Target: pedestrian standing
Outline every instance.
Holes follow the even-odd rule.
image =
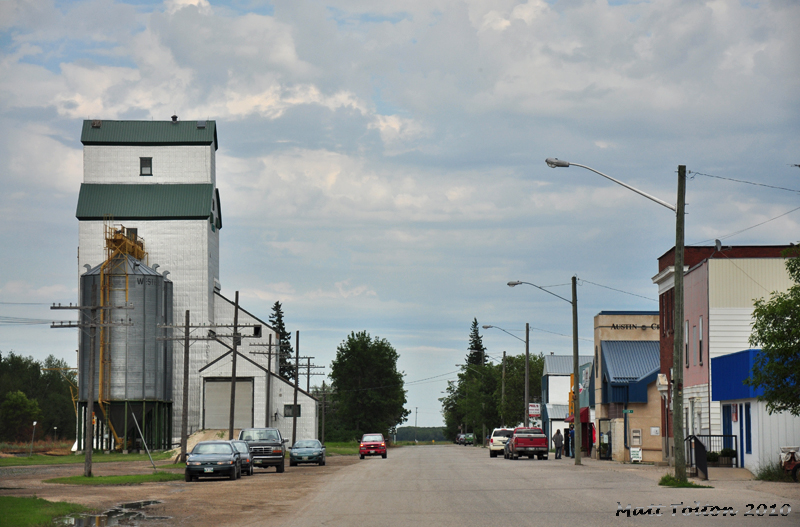
[[[563,437],[559,428],[553,437],[553,441],[555,446],[555,459],[561,459],[561,456],[563,444]]]
[[[573,458],[575,457],[575,451],[577,447],[579,446],[575,445],[574,430],[574,424],[570,424],[570,429],[569,433],[571,446],[570,457]]]

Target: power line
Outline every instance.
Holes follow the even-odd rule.
[[[648,297],[641,295],[625,291],[608,286],[603,285],[592,282],[584,279],[580,279],[580,281],[593,285],[611,290],[622,293],[657,302],[659,300]]]
[[[770,188],[792,192],[800,193],[800,190],[792,189],[770,185],[762,183],[759,183],[719,176],[702,173],[697,172],[687,171],[689,174],[693,174],[707,177],[725,180],[735,182]]]
[[[716,238],[690,244],[686,245],[694,246],[703,245],[717,239],[721,239],[720,240],[732,237],[747,231],[765,224],[780,218],[796,211],[800,210],[800,206],[777,216],[769,219],[757,224],[726,235],[720,236]]]

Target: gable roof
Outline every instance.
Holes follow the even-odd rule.
[[[550,375],[569,375],[573,373],[573,355],[544,355],[544,359],[543,376]],[[579,365],[582,365],[593,362],[593,356],[579,356]]]
[[[207,219],[212,216],[212,201],[214,197],[214,187],[211,183],[197,184],[91,184],[83,183],[80,188],[76,216],[80,220],[102,220],[109,215],[118,220]]]
[[[175,145],[214,145],[214,149],[218,150],[218,145],[215,121],[125,121],[93,120],[84,120],[80,142],[85,145],[135,145],[152,146]],[[203,127],[197,126],[202,123]]]

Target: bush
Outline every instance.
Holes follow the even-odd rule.
[[[791,482],[792,478],[790,473],[783,470],[778,462],[769,462],[761,465],[755,475],[755,479],[765,481]]]
[[[730,448],[723,448],[718,456],[723,457],[735,458],[736,456],[736,452],[734,449]]]
[[[720,455],[720,454],[716,452],[712,452],[708,451],[710,452],[706,452],[706,458],[707,462],[718,462]]]

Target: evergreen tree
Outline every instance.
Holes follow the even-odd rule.
[[[278,362],[279,370],[278,374],[282,377],[293,382],[295,378],[293,355],[293,350],[291,342],[291,332],[287,332],[284,324],[282,306],[280,302],[276,301],[269,319],[270,324],[279,334]]]
[[[469,365],[482,365],[482,360],[485,364],[485,353],[486,349],[482,342],[482,337],[479,332],[478,320],[474,318],[471,326],[468,353],[466,359],[466,363]]]

